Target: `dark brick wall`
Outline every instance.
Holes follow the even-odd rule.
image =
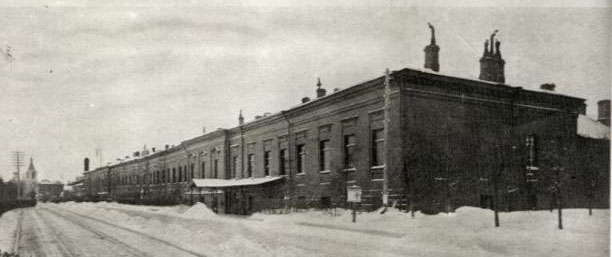
[[[563,96],[530,91],[499,84],[461,79],[405,69],[393,73],[389,110],[388,138],[385,143],[390,203],[403,208],[413,207],[431,212],[452,210],[460,206],[490,206],[496,187],[498,194],[498,205],[506,209],[548,208],[554,196],[550,188],[557,179],[555,167],[564,168],[561,172],[564,202],[569,206],[580,206],[589,198],[593,206],[606,206],[610,195],[602,178],[607,178],[609,164],[606,143],[576,137],[576,117],[584,108],[584,100]],[[381,77],[284,111],[225,130],[219,130],[182,142],[179,146],[136,160],[86,173],[90,194],[110,190],[113,197],[127,201],[141,201],[173,203],[194,201],[194,197],[188,194],[191,178],[213,178],[214,159],[218,158],[218,179],[246,178],[249,154],[255,155],[252,177],[264,177],[264,152],[270,151],[269,176],[280,176],[280,149],[288,149],[286,169],[282,182],[246,188],[226,188],[223,194],[209,194],[196,197],[223,213],[242,213],[269,208],[290,207],[325,207],[346,206],[346,186],[359,185],[363,190],[363,201],[359,208],[374,209],[382,205],[383,167],[372,167],[372,130],[382,128],[384,115],[383,81]],[[537,137],[538,170],[534,172],[537,182],[527,183],[525,138],[531,134]],[[193,163],[195,175],[178,182],[154,181],[147,179],[157,171],[181,167],[190,168]],[[344,135],[355,135],[354,168],[348,169],[344,164]],[[320,140],[329,140],[330,156],[330,169],[320,170]],[[296,148],[300,143],[305,145],[305,172],[298,173]],[[140,176],[137,183],[119,184],[119,176]],[[598,184],[584,183],[588,177],[586,171],[596,173]],[[593,191],[593,197],[586,193]]]

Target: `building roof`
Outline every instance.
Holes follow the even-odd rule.
[[[272,177],[249,178],[233,179],[192,179],[192,186],[204,188],[221,188],[226,187],[245,186],[249,186],[258,185],[275,181],[280,180],[284,178],[284,176],[276,176]]]
[[[610,127],[607,126],[597,121],[596,121],[585,115],[579,115],[577,123],[577,134],[584,137],[598,139],[610,139]]]

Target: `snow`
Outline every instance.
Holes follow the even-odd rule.
[[[278,180],[284,178],[284,176],[277,176],[275,177],[244,178],[242,179],[193,179],[193,184],[197,187],[205,187],[209,188],[211,187],[215,188],[220,187],[241,186],[256,185],[262,184]]]
[[[358,213],[356,223],[352,222],[351,210],[337,209],[328,211],[314,210],[304,210],[287,214],[258,213],[248,217],[214,214],[205,204],[197,203],[192,206],[181,205],[168,207],[127,205],[115,203],[68,203],[56,204],[50,203],[40,204],[35,208],[47,208],[73,212],[136,231],[208,256],[407,256],[511,256],[609,256],[609,210],[595,209],[590,217],[585,209],[563,209],[564,230],[557,229],[557,211],[527,211],[500,213],[501,227],[493,227],[493,211],[471,207],[463,207],[450,214],[426,215],[416,211],[414,218],[409,214],[391,207],[383,214],[379,211]],[[0,232],[9,231],[16,222],[16,211],[11,211],[0,219]],[[10,237],[0,233],[0,247],[4,244],[10,245]],[[112,235],[124,233],[119,230],[115,233],[109,227],[105,232]]]
[[[13,210],[4,213],[0,218],[0,250],[5,251],[11,251],[13,246],[13,237],[15,233],[17,226],[19,214],[19,210]]]
[[[209,218],[216,215],[213,211],[208,208],[205,204],[198,202],[182,214],[184,217],[189,218],[196,219]]]
[[[592,119],[587,116],[583,115],[579,115],[577,122],[577,134],[585,137],[597,139],[610,139],[610,127],[606,126],[603,124]]]

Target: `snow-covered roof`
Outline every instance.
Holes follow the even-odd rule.
[[[603,124],[592,119],[587,116],[583,115],[579,115],[577,122],[577,134],[581,136],[590,138],[599,139],[610,139],[610,127],[606,126]]]
[[[196,187],[217,188],[222,187],[245,186],[258,185],[274,181],[279,180],[284,178],[284,176],[276,176],[272,177],[249,178],[235,179],[192,179],[192,185]]]

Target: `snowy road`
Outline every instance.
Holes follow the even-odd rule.
[[[30,222],[23,222],[18,244],[18,253],[22,256],[40,256],[48,257],[65,256],[69,257],[84,256],[94,256],[98,257],[113,256],[145,257],[150,256],[197,256],[201,257],[205,255],[192,252],[170,243],[136,231],[111,224],[100,220],[57,208],[30,208],[23,211],[23,218]]]
[[[556,216],[550,211],[502,213],[502,227],[496,228],[491,225],[491,211],[475,208],[464,208],[451,215],[444,214],[431,216],[418,214],[412,219],[409,214],[394,210],[389,211],[384,215],[375,212],[359,214],[358,223],[351,223],[350,211],[342,210],[337,214],[319,211],[296,212],[284,215],[258,214],[248,217],[220,216],[213,213],[204,205],[159,207],[125,205],[114,203],[64,203],[60,204],[40,204],[36,207],[7,212],[0,219],[0,244],[0,250],[15,250],[22,256],[28,257],[45,256],[101,256],[165,256],[264,257],[331,256],[335,257],[416,256],[428,257],[439,256],[488,256],[581,256],[598,257],[609,256],[609,210],[595,210],[593,217],[580,209],[566,211],[566,228],[560,232],[556,227]]]

